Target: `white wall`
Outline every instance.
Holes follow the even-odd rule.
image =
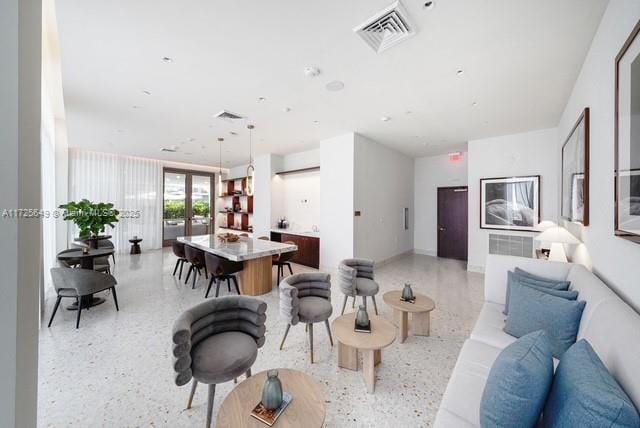
[[[598,275],[638,310],[640,310],[640,288],[637,281],[640,276],[640,245],[614,236],[614,176],[614,86],[615,58],[640,17],[640,3],[636,0],[616,0],[610,2],[600,24],[559,124],[556,151],[560,151],[561,145],[584,107],[590,107],[590,225],[585,227],[575,224],[566,224],[567,228],[584,242],[587,250],[574,255],[574,261],[592,265],[594,272]]]
[[[42,17],[41,2],[34,0],[8,0],[0,3],[0,55],[3,61],[0,77],[0,139],[2,146],[0,161],[0,181],[3,187],[0,210],[26,208],[37,209],[41,207],[40,177],[41,165],[40,120],[41,104],[41,37]],[[0,258],[4,267],[0,281],[0,387],[0,427],[20,427],[30,428],[36,426],[37,397],[39,301],[40,284],[42,280],[41,263],[41,229],[39,221],[32,219],[2,218],[0,222]]]
[[[283,156],[282,171],[287,171],[320,166],[320,149],[311,150],[295,153],[294,153]]]
[[[542,130],[471,141],[468,145],[469,233],[469,252],[468,269],[474,271],[483,271],[488,250],[488,236],[490,232],[521,235],[534,234],[529,232],[492,231],[488,229],[480,229],[479,221],[480,187],[480,179],[513,176],[540,175],[540,194],[541,220],[557,220],[556,216],[558,203],[558,172],[559,152],[557,148],[558,134],[556,128]]]
[[[354,218],[354,253],[356,257],[368,258],[380,262],[413,249],[413,223],[414,211],[413,207],[414,165],[413,159],[397,151],[369,139],[359,134],[355,134],[354,201],[354,210],[361,210],[361,216]],[[404,207],[409,208],[409,230],[404,229]]]
[[[353,257],[354,251],[354,222],[353,218],[354,204],[354,133],[350,133],[320,141],[320,177],[321,182],[320,199],[320,222],[322,226],[320,244],[320,266],[321,270],[334,271],[342,259]]]
[[[467,186],[467,153],[464,152],[460,160],[455,163],[450,162],[448,155],[444,155],[416,158],[414,164],[414,193],[415,215],[414,247],[417,253],[435,256],[437,252],[437,187]]]
[[[290,227],[294,230],[311,230],[313,225],[320,227],[320,203],[321,197],[320,193],[321,185],[321,181],[320,171],[314,170],[281,175],[277,175],[272,179],[279,190],[281,198],[281,205],[278,212],[272,219],[274,224],[279,217],[286,217],[290,223]]]

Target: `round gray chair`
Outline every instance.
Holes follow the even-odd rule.
[[[348,297],[353,297],[353,301],[352,308],[355,304],[356,296],[361,296],[365,307],[367,306],[366,298],[371,297],[374,306],[375,314],[378,315],[378,311],[375,296],[379,290],[379,286],[374,279],[374,260],[357,258],[341,260],[338,267],[339,283],[342,292],[345,294],[341,313],[343,315],[345,309]]]
[[[193,380],[187,408],[191,406],[198,382],[209,385],[206,428],[211,425],[215,385],[235,379],[246,372],[247,377],[251,376],[251,368],[257,357],[258,349],[264,345],[265,339],[266,303],[258,299],[244,296],[227,296],[208,300],[186,311],[175,321],[172,332],[173,354],[173,368],[175,372],[175,383],[181,387]]]
[[[50,327],[60,304],[62,298],[74,298],[77,303],[77,310],[76,329],[79,328],[80,317],[82,310],[82,304],[81,299],[86,296],[90,296],[96,293],[107,290],[111,290],[117,312],[119,310],[115,286],[117,282],[113,276],[88,269],[72,269],[65,267],[59,268],[50,268],[53,284],[57,294],[56,302],[48,326]]]
[[[331,347],[333,343],[329,322],[329,318],[332,314],[333,308],[330,301],[331,291],[330,275],[323,273],[298,273],[285,278],[280,284],[280,316],[286,320],[287,324],[280,347],[282,349],[291,326],[301,322],[307,325],[307,329],[309,336],[311,364],[314,362],[313,341],[313,323],[324,322],[330,339]]]

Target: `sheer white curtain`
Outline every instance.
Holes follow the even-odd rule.
[[[142,246],[146,249],[162,248],[162,191],[163,169],[161,161],[102,153],[82,150],[72,149],[69,156],[69,199],[75,201],[85,198],[95,202],[112,203],[121,213],[120,219],[113,230],[107,226],[105,233],[113,236],[113,241],[118,252],[128,252],[130,247],[128,240],[135,236],[143,239]],[[70,240],[78,234],[75,226],[71,228]]]
[[[43,210],[52,211],[56,208],[55,203],[55,143],[55,121],[51,106],[46,84],[46,79],[42,79],[42,86],[41,138],[41,172],[42,206]],[[43,267],[44,287],[45,293],[48,292],[51,285],[50,269],[57,265],[56,256],[56,219],[52,217],[46,218],[42,218],[43,260]]]

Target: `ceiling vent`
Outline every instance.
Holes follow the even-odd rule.
[[[213,116],[215,118],[227,121],[232,123],[241,120],[245,119],[245,117],[241,115],[231,112],[227,110],[223,110]]]
[[[411,37],[417,33],[417,27],[410,22],[408,13],[399,0],[376,14],[353,30],[375,51],[379,53]]]

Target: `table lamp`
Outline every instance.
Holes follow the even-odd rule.
[[[567,262],[566,251],[565,253],[564,244],[569,244],[573,245],[580,244],[580,241],[563,227],[559,226],[549,227],[533,239],[537,240],[535,241],[547,242],[551,243],[550,251],[548,259],[554,261]]]

